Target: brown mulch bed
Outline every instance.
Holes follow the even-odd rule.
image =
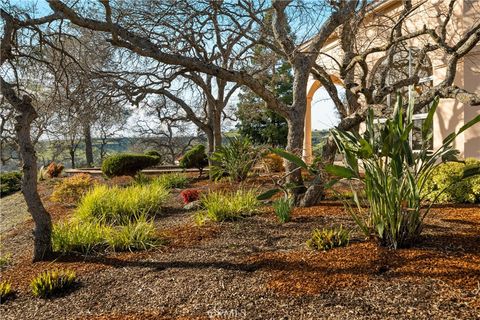
[[[365,240],[339,202],[327,201],[316,207],[295,209],[291,222],[279,225],[271,209],[267,207],[264,214],[231,222],[198,226],[193,223],[192,212],[182,210],[177,191],[173,193],[163,216],[157,220],[159,231],[168,240],[165,245],[148,251],[113,253],[86,257],[73,255],[60,257],[54,262],[31,263],[31,224],[17,229],[15,234],[4,238],[4,247],[14,253],[13,264],[3,269],[1,279],[11,279],[17,292],[17,298],[0,305],[0,319],[247,319],[480,319],[480,207],[476,205],[452,206],[436,206],[427,219],[423,235],[416,246],[396,251],[380,247],[372,241]],[[27,290],[31,277],[41,271],[52,267],[76,269],[81,286],[63,297],[47,300],[33,298]],[[340,225],[354,230],[350,246],[323,252],[310,251],[305,245],[312,229]],[[202,189],[229,190],[236,185],[226,182],[211,184],[200,178],[189,187]],[[72,209],[48,206],[55,219],[67,217]],[[258,177],[248,183],[264,189],[268,185],[269,177]]]

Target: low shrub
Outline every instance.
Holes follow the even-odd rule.
[[[277,217],[281,223],[284,223],[290,221],[291,215],[294,205],[293,199],[289,198],[282,197],[277,200],[274,201],[273,204],[274,211]]]
[[[480,160],[472,158],[467,158],[464,163],[460,162],[447,162],[437,166],[429,177],[425,182],[425,188],[423,189],[422,196],[425,200],[431,201],[435,201],[442,203],[476,203],[480,202],[480,175],[477,175],[462,179],[465,171],[475,167],[480,167]]]
[[[200,144],[193,147],[185,153],[179,162],[179,166],[184,169],[195,168],[199,170],[201,176],[205,167],[208,166],[208,158],[205,152],[205,146]]]
[[[192,203],[190,202],[197,201],[199,198],[200,194],[199,190],[195,189],[187,189],[182,191],[181,190],[180,196],[181,196],[184,203],[185,204]]]
[[[61,174],[64,168],[65,167],[61,164],[56,164],[55,162],[51,162],[46,169],[45,173],[48,178],[52,178],[59,177]]]
[[[2,281],[1,283],[0,281],[0,304],[4,302],[13,295],[13,292],[10,283],[6,281]]]
[[[108,250],[117,251],[123,251],[144,250],[155,246],[160,242],[156,234],[154,223],[150,221],[144,216],[140,216],[133,221],[129,221],[126,225],[114,226],[102,224],[98,222],[88,221],[72,221],[64,223],[59,223],[54,225],[52,236],[52,242],[54,251],[63,253],[70,252],[77,252],[86,254]]]
[[[160,159],[161,155],[158,151],[153,150],[149,150],[144,153],[146,155],[158,157],[159,157]]]
[[[204,210],[198,211],[195,216],[197,223],[201,224],[208,220],[217,222],[219,221],[232,220],[247,216],[254,215],[257,211],[260,203],[257,199],[255,190],[239,190],[233,193],[217,192],[211,192],[206,194],[201,197],[201,203]]]
[[[124,153],[122,154],[117,154],[110,156],[103,161],[102,166],[102,172],[108,177],[120,176],[125,175],[134,176],[135,174],[143,169],[156,165],[160,162],[160,157],[141,154],[132,154]]]
[[[0,197],[3,197],[9,195],[13,193],[21,190],[22,174],[21,172],[15,171],[16,172],[12,172],[0,173]]]
[[[180,173],[170,173],[168,174],[163,174],[155,178],[154,180],[162,185],[167,189],[178,188],[183,188],[187,185],[189,181],[188,177],[184,174]]]
[[[283,164],[283,158],[276,154],[272,153],[268,153],[268,154],[264,156],[262,160],[266,171],[269,172],[282,172],[285,170]]]
[[[46,271],[36,276],[31,282],[31,289],[34,296],[44,298],[63,293],[67,290],[72,287],[76,279],[76,275],[74,271],[66,269],[67,270],[56,270]]]
[[[134,181],[136,184],[143,185],[150,183],[152,179],[148,176],[145,174],[141,172],[140,172],[136,174],[134,178]]]
[[[242,137],[235,137],[231,138],[228,138],[228,143],[224,146],[219,147],[210,157],[212,164],[210,167],[210,175],[215,181],[225,176],[229,177],[231,180],[239,182],[245,180],[256,161],[257,161],[259,154],[258,150],[254,147],[248,138]]]
[[[89,175],[90,174],[80,173],[67,178],[63,179],[57,184],[55,186],[52,194],[50,199],[55,202],[58,202],[68,204],[74,204],[78,203],[83,196],[91,189],[94,187],[96,180]]]
[[[151,217],[161,212],[161,207],[167,198],[169,193],[160,181],[153,180],[149,185],[134,185],[123,188],[117,187],[109,187],[101,185],[97,186],[85,195],[75,212],[75,216],[81,220],[86,221],[93,219],[102,223],[124,225],[142,215]]]
[[[328,229],[324,229],[320,230],[315,228],[312,232],[311,238],[307,242],[307,246],[312,249],[318,250],[322,250],[326,251],[335,247],[340,247],[347,246],[349,242],[350,238],[350,232],[345,229],[341,226]]]

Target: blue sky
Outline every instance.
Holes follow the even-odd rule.
[[[319,88],[315,94],[312,101],[312,130],[322,130],[331,128],[336,125],[339,121],[333,102],[329,98],[324,88]],[[14,5],[25,6],[29,7],[33,5],[36,9],[36,15],[42,16],[51,12],[51,11],[46,0],[6,0]],[[232,99],[233,103],[238,99]]]

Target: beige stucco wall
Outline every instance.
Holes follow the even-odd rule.
[[[442,99],[434,119],[434,147],[438,147],[448,134],[458,129],[469,120],[480,114],[480,107],[466,106],[453,99]],[[448,28],[447,33],[450,37],[450,44],[454,43],[469,29],[480,14],[480,0],[476,2],[471,0],[458,0],[455,7],[452,22]],[[480,93],[480,45],[458,63],[455,84],[469,91]],[[427,0],[405,24],[406,32],[412,32],[421,28],[425,25],[430,27],[438,25],[439,12],[444,12],[450,1],[440,0]],[[477,125],[458,137],[454,146],[459,150],[462,157],[475,157],[480,158],[480,125]],[[322,65],[333,75],[338,74],[335,63],[331,57],[341,58],[342,54],[338,44],[338,40],[333,39],[321,50],[327,55],[320,55],[318,63]],[[434,85],[438,84],[445,78],[447,58],[442,51],[438,50],[428,55],[432,64]],[[365,32],[360,33],[366,35],[364,39],[356,39],[360,46],[367,47],[381,44],[388,31],[366,26]],[[382,19],[382,15],[394,16],[399,14],[401,1],[392,0],[379,7],[379,14],[372,18],[371,23],[375,25],[382,24],[373,19]],[[310,108],[307,108],[304,151],[306,159],[311,155],[311,143],[309,143],[311,127],[311,120]],[[409,42],[409,46],[422,47],[425,42],[431,42],[430,37],[421,37]],[[317,81],[312,80],[307,90],[310,100],[319,86]],[[370,56],[369,69],[371,70],[382,54]],[[311,112],[322,112],[314,109]]]

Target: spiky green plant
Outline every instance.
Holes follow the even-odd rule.
[[[54,270],[46,271],[41,273],[34,278],[31,282],[31,288],[32,292],[35,297],[40,297],[45,298],[50,297],[56,294],[59,294],[70,288],[75,283],[76,275],[74,271],[66,269],[67,270],[60,270],[56,269]]]
[[[153,222],[148,220],[144,215],[135,221],[130,221],[127,225],[113,227],[106,232],[106,242],[112,251],[123,251],[146,250],[156,246],[160,243],[160,241],[156,234],[156,230]]]
[[[328,165],[325,169],[330,173],[344,179],[355,179],[362,182],[368,203],[368,212],[365,216],[356,190],[352,189],[356,209],[347,205],[355,220],[367,236],[373,235],[377,237],[382,245],[395,248],[407,246],[414,243],[422,231],[424,219],[436,199],[427,207],[422,208],[422,195],[427,181],[439,162],[454,160],[457,153],[452,146],[453,142],[458,135],[476,123],[480,121],[480,115],[464,125],[458,132],[449,134],[436,151],[429,153],[427,143],[432,137],[433,116],[438,105],[439,99],[435,98],[421,129],[423,144],[420,152],[414,153],[409,142],[409,137],[414,127],[413,113],[414,105],[412,101],[404,112],[401,96],[399,96],[392,118],[387,120],[384,126],[379,131],[375,128],[373,111],[369,110],[366,122],[366,132],[362,135],[335,129],[331,132],[340,152],[344,158],[344,166]]]
[[[246,179],[250,170],[261,155],[248,138],[242,137],[232,137],[228,139],[227,144],[218,148],[211,156],[210,176],[215,180],[217,180],[225,176],[234,181],[242,181]]]
[[[311,238],[306,242],[307,246],[312,249],[325,251],[331,249],[335,247],[339,247],[348,246],[350,239],[350,231],[344,229],[342,225],[338,226],[340,227],[335,227],[327,229],[325,228],[321,229],[314,229],[312,232]]]
[[[189,180],[187,176],[183,173],[170,173],[168,174],[164,174],[157,177],[154,180],[161,185],[163,185],[166,189],[179,188],[183,188],[188,184]]]
[[[134,185],[123,188],[117,187],[108,187],[103,185],[97,186],[85,195],[75,213],[75,216],[82,221],[87,221],[92,218],[102,223],[124,225],[133,220],[138,216],[145,215],[152,217],[161,212],[161,207],[165,202],[169,193],[160,181],[153,180],[152,182],[146,185]]]
[[[274,201],[273,204],[274,211],[277,217],[281,223],[284,223],[289,221],[291,217],[291,213],[293,209],[294,205],[294,203],[292,199],[287,197],[283,197]]]
[[[2,303],[6,301],[7,299],[13,295],[13,290],[12,292],[11,284],[7,281],[3,281],[1,282],[0,283],[0,303]]]
[[[201,204],[204,209],[197,212],[195,216],[197,223],[201,224],[207,220],[218,222],[219,221],[232,220],[255,214],[258,210],[260,203],[257,199],[255,190],[244,190],[240,189],[233,193],[221,192],[212,192],[205,194],[201,197]]]

